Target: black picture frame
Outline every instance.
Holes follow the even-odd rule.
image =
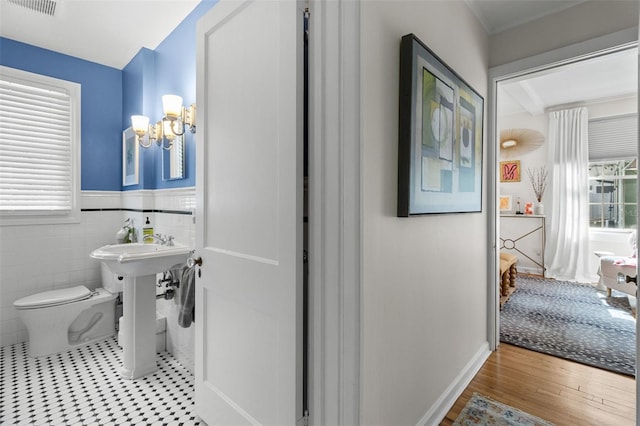
[[[451,68],[413,34],[402,36],[400,47],[398,160],[398,185],[397,216],[402,217],[429,214],[482,212],[482,172],[484,99]]]

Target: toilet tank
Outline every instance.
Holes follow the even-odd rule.
[[[120,275],[114,273],[103,263],[101,263],[102,287],[111,293],[115,294],[123,291],[123,284],[128,280],[133,279],[129,277],[124,277]]]

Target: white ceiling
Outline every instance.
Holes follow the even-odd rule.
[[[54,17],[44,15],[14,4],[7,0],[0,0],[0,36],[121,69],[131,60],[141,47],[153,49],[189,14],[201,0],[58,0]],[[585,0],[464,0],[490,34],[566,9]],[[28,0],[37,2],[46,0]]]
[[[587,0],[464,0],[479,20],[485,29],[490,34],[494,34],[505,30],[510,29],[539,18],[559,12],[586,1]]]
[[[544,113],[545,109],[557,106],[583,103],[588,102],[626,98],[637,95],[638,83],[638,57],[636,48],[626,50],[544,71],[520,79],[516,79],[499,84],[498,101],[498,113],[504,115],[527,112],[532,115],[539,115]]]
[[[54,17],[47,16],[14,4],[6,0],[0,0],[0,36],[12,39],[120,69],[124,67],[143,46],[153,50],[193,10],[200,0],[58,0]],[[614,97],[637,92],[637,61],[629,54],[609,58],[610,62],[602,60],[579,64],[526,80],[502,85],[505,93],[500,99],[503,114],[524,111],[535,112],[550,106],[600,98]],[[586,0],[464,0],[481,22],[489,34],[493,34],[566,9]]]
[[[54,16],[49,16],[12,3],[7,0],[0,0],[0,36],[116,68],[122,70],[142,47],[155,49],[171,32],[198,4],[198,0],[57,0]]]

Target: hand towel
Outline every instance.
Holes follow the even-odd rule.
[[[178,323],[182,328],[189,328],[194,318],[195,292],[195,271],[196,267],[188,268],[190,267],[184,267],[179,289],[181,304],[178,319]]]

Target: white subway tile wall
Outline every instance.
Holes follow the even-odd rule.
[[[100,263],[90,258],[89,253],[100,246],[115,243],[115,236],[126,218],[131,217],[140,237],[144,219],[148,216],[156,233],[174,236],[176,241],[191,246],[195,246],[195,225],[192,220],[193,216],[176,212],[192,212],[195,207],[195,188],[169,190],[112,192],[100,191],[83,191],[81,201],[81,222],[77,224],[14,226],[0,226],[0,347],[28,340],[27,332],[13,307],[13,302],[22,297],[44,291],[81,285],[91,288],[101,287]],[[177,325],[177,308],[173,301],[158,300],[157,309],[167,317],[167,350],[193,372],[193,328],[183,329]],[[138,210],[149,210],[155,213],[144,213]],[[164,209],[171,213],[156,212]],[[119,209],[133,209],[139,211],[128,211]]]
[[[194,370],[194,347],[195,343],[194,336],[195,325],[193,324],[188,328],[183,328],[178,325],[178,315],[181,308],[175,303],[175,299],[170,300],[158,299],[156,303],[156,310],[166,317],[167,323],[166,344],[168,352],[193,374]],[[175,242],[195,247],[195,215],[159,212],[154,214],[152,223],[155,233],[174,236]],[[186,212],[195,212],[195,188],[189,192],[182,190],[165,190],[156,192],[155,203],[155,210]]]

